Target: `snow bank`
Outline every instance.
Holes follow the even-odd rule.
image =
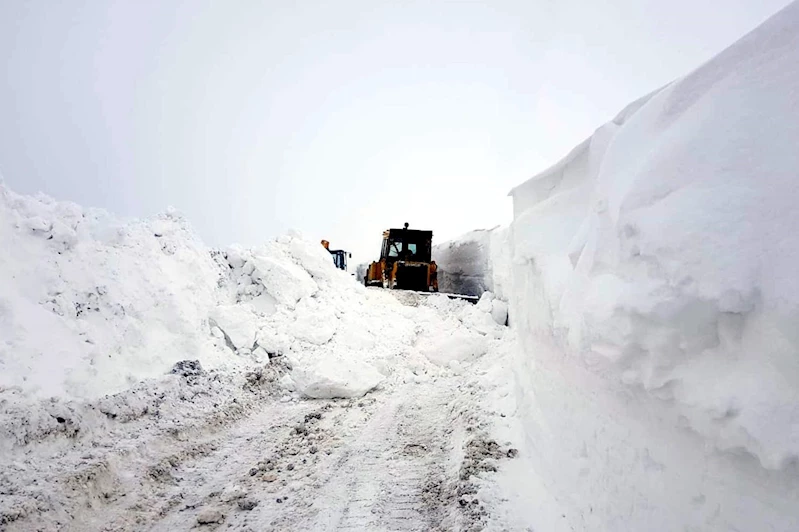
[[[398,339],[396,334],[383,334],[380,320],[389,321],[386,316],[367,310],[369,294],[336,268],[322,247],[305,242],[297,236],[285,236],[259,248],[247,250],[235,247],[223,252],[211,252],[196,237],[184,219],[172,212],[147,220],[122,221],[103,211],[86,209],[42,196],[19,196],[4,187],[0,189],[0,242],[4,251],[0,258],[0,391],[34,397],[90,398],[123,390],[142,379],[164,375],[175,362],[189,357],[198,359],[205,367],[267,361],[269,357],[331,344],[335,352],[329,360],[344,360],[345,354],[336,345],[345,346],[353,360],[373,349],[369,358],[395,355],[398,344],[411,345],[410,337]],[[356,343],[357,333],[337,343],[333,338],[339,328],[349,331],[366,320],[367,336]],[[352,393],[363,393],[364,386],[356,379],[352,384]],[[304,363],[315,362],[313,352],[305,354]],[[373,373],[366,372],[365,380],[373,387]],[[412,336],[413,327],[406,324],[405,329]],[[347,393],[341,385],[335,393]]]
[[[213,368],[229,358],[209,334],[208,315],[216,303],[217,284],[222,271],[182,218],[173,211],[145,221],[122,221],[101,210],[84,209],[74,204],[55,201],[45,196],[29,197],[17,195],[0,184],[0,318],[0,390],[16,389],[40,397],[55,395],[86,397],[122,390],[142,378],[163,374],[172,364],[188,355]]]
[[[239,354],[256,358],[284,356],[292,368],[291,375],[284,381],[288,388],[307,397],[320,398],[360,396],[377,386],[386,377],[377,371],[377,366],[393,366],[408,353],[415,333],[413,324],[406,316],[405,308],[389,295],[373,292],[360,285],[347,273],[335,268],[328,252],[320,245],[303,240],[298,233],[281,237],[262,246],[246,249],[234,246],[223,253],[229,266],[230,304],[237,314],[227,323],[214,320]],[[265,307],[261,302],[265,296],[273,303]]]
[[[619,469],[679,490],[679,475],[654,473],[687,467],[704,467],[730,481],[729,493],[689,474],[698,503],[692,507],[683,497],[664,497],[660,487],[647,483],[625,497],[643,497],[651,507],[634,506],[626,522],[620,517],[626,509],[609,507],[618,497],[594,501],[593,510],[604,516],[599,529],[637,529],[662,513],[676,513],[703,529],[753,528],[795,529],[799,512],[780,503],[787,494],[799,495],[795,466],[799,453],[799,340],[794,325],[799,317],[799,282],[795,272],[799,257],[798,167],[799,122],[799,4],[792,5],[701,68],[631,105],[555,166],[513,190],[514,218],[510,235],[513,252],[511,314],[529,353],[529,376],[519,380],[529,426],[552,423],[554,438],[540,437],[536,450],[584,463],[585,471],[569,467],[566,477],[542,463],[537,464],[556,485],[567,482],[604,487],[603,475],[616,475]],[[715,448],[755,456],[763,470],[758,472],[745,460],[706,456],[681,433],[688,427]],[[570,430],[554,417],[590,427],[568,442],[567,458],[557,434]],[[754,481],[775,505],[746,500]],[[564,359],[535,341],[552,337],[570,356]],[[585,517],[588,505],[569,495],[567,501]],[[665,438],[693,462],[648,437]],[[632,447],[629,453],[616,449],[625,438]],[[613,455],[597,455],[596,447],[608,447]],[[668,426],[654,427],[647,415]],[[762,521],[744,520],[747,511]]]
[[[268,362],[270,357],[285,355],[295,361],[296,370],[335,382],[351,363],[363,369],[354,377],[327,390],[333,395],[359,395],[375,386],[375,370],[368,361],[391,356],[412,343],[413,327],[409,322],[399,327],[390,307],[380,313],[369,309],[374,298],[333,266],[327,251],[292,234],[254,249],[233,248],[213,253],[198,240],[184,219],[171,212],[150,220],[122,221],[103,211],[85,209],[42,196],[25,197],[0,187],[0,241],[4,250],[0,260],[0,391],[31,397],[91,398],[123,390],[143,379],[164,375],[175,362],[189,357],[198,359],[205,367]],[[319,385],[311,383],[305,393],[319,398]],[[333,338],[339,330],[348,333],[341,338]],[[327,350],[324,355],[315,351],[322,346]],[[393,325],[392,333],[382,331]]]
[[[90,399],[124,390],[146,378],[163,376],[178,360],[196,359],[206,368],[270,363],[276,357],[284,357],[292,371],[283,381],[290,389],[308,397],[354,397],[366,393],[394,374],[410,371],[402,365],[415,357],[425,361],[424,354],[415,345],[420,328],[450,335],[454,340],[431,348],[430,357],[469,358],[456,352],[467,335],[479,344],[485,334],[496,338],[494,313],[501,317],[501,304],[483,308],[479,319],[442,321],[437,309],[409,309],[388,293],[366,289],[345,272],[335,268],[328,252],[320,244],[307,242],[294,232],[253,248],[208,249],[199,241],[185,221],[173,211],[149,220],[122,221],[106,213],[43,197],[25,197],[0,187],[0,241],[5,252],[0,258],[0,394],[40,401],[49,397]],[[486,349],[482,345],[469,356],[479,356]],[[446,307],[457,315],[460,307]]]
[[[504,334],[507,305],[488,292],[478,306],[452,301],[442,296],[417,307],[404,306],[389,292],[365,288],[351,276],[335,267],[327,251],[320,245],[307,242],[295,234],[281,237],[262,246],[249,249],[234,247],[222,253],[229,267],[228,304],[217,307],[212,313],[212,323],[219,329],[232,349],[246,358],[262,359],[266,356],[283,356],[293,370],[284,382],[289,389],[310,398],[359,397],[390,378],[405,374],[423,359],[445,366],[450,360],[469,361],[484,354],[490,345]],[[253,304],[265,297],[270,297],[271,305]],[[277,279],[264,274],[264,270],[281,273]]]

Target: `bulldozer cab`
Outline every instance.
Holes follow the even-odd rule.
[[[419,262],[428,263],[431,261],[432,241],[432,231],[413,230],[405,228],[401,229],[390,229],[384,233],[384,239],[381,257],[388,263],[392,263],[398,261]]]
[[[321,240],[322,245],[331,255],[333,259],[334,264],[337,268],[342,270],[347,271],[347,260],[352,254],[344,250],[330,250],[330,244],[328,240]]]
[[[341,250],[329,250],[330,253],[333,259],[333,261],[336,267],[342,270],[347,271],[347,264],[348,252]]]
[[[431,260],[432,248],[432,231],[416,230],[411,230],[406,223],[402,229],[389,229],[383,232],[383,237],[380,260],[371,263],[367,269],[363,281],[366,286],[382,286],[383,288],[409,290],[425,292],[438,292],[437,269],[435,262]]]

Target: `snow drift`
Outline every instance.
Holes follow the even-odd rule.
[[[591,510],[577,492],[565,496],[574,523],[608,529],[639,529],[660,513],[684,516],[670,521],[676,527],[691,523],[703,529],[796,529],[798,511],[785,502],[799,493],[796,465],[799,454],[799,282],[795,271],[799,260],[799,149],[799,6],[796,2],[699,69],[633,104],[571,152],[563,161],[513,190],[514,220],[511,230],[513,262],[512,318],[527,346],[529,373],[520,380],[522,402],[529,427],[550,423],[554,433],[535,442],[537,452],[584,463],[552,485],[571,482],[598,489],[620,467],[632,475],[639,470],[640,487],[619,489],[618,497],[648,499],[649,507],[619,508],[610,507],[611,501],[595,501]],[[730,482],[726,489],[688,473],[682,478],[653,472],[686,467],[688,462]],[[675,490],[684,481],[702,502],[694,505],[688,496],[664,496],[654,479]],[[685,434],[686,428],[700,435],[727,458],[708,457]],[[563,420],[592,427],[558,441],[558,433],[569,430]],[[563,474],[542,462],[535,465],[548,480]],[[618,450],[621,440],[634,448],[637,458]],[[747,491],[761,495],[772,505],[749,501]],[[554,339],[557,349],[544,348],[536,339]],[[760,462],[761,473],[746,462],[746,454]],[[653,436],[669,442],[647,440],[645,425]],[[595,452],[607,446],[609,455]]]

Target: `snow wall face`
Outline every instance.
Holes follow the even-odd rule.
[[[355,268],[355,278],[359,283],[363,283],[365,279],[369,267],[369,263],[358,263]]]
[[[509,236],[513,250],[511,316],[527,350],[522,362],[529,370],[518,379],[520,407],[532,446],[543,458],[535,466],[568,511],[568,522],[579,529],[646,529],[654,521],[666,531],[689,526],[705,530],[754,529],[799,530],[799,486],[799,276],[799,207],[799,6],[796,2],[698,70],[631,105],[554,167],[513,190],[514,219]]]
[[[490,230],[477,230],[466,234],[459,238],[433,247],[432,256],[438,267],[439,290],[443,292],[479,296],[488,291],[504,301],[507,297],[505,289],[509,282],[509,260],[510,252],[507,228],[495,228]]]
[[[493,291],[493,284],[491,276],[490,251],[490,231],[484,230],[478,230],[469,233],[458,239],[434,246],[432,256],[438,267],[438,274],[439,290],[443,292],[478,296],[487,291]]]

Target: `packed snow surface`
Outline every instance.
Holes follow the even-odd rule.
[[[525,371],[518,374],[519,406],[530,442],[540,456],[533,464],[545,491],[562,503],[565,522],[579,530],[644,530],[657,521],[664,530],[691,529],[795,530],[799,525],[799,473],[796,466],[799,455],[799,282],[796,271],[799,260],[799,121],[799,6],[796,2],[705,65],[631,105],[574,150],[561,162],[513,190],[514,220],[510,232],[512,255],[511,321],[526,346]],[[557,518],[542,529],[559,529]]]

